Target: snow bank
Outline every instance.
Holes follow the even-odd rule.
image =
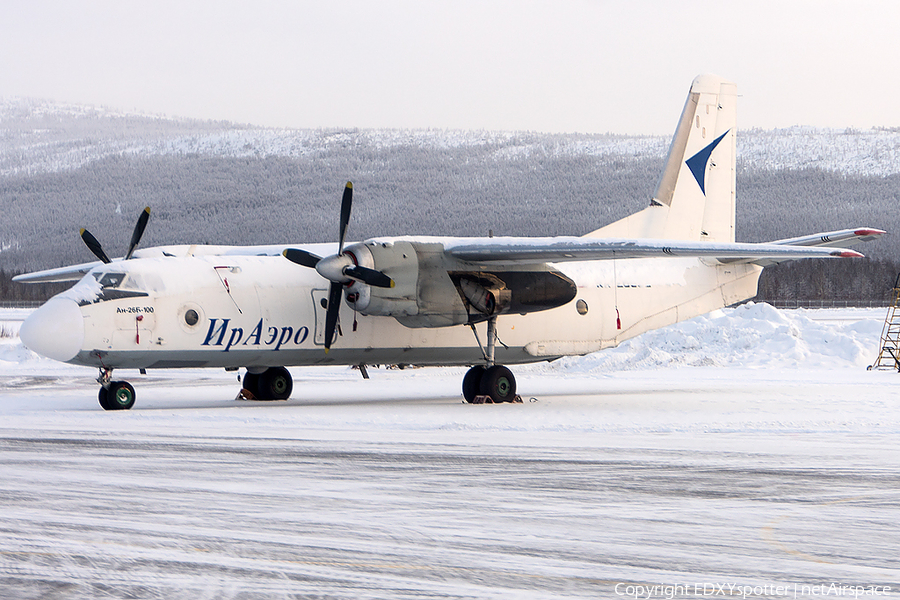
[[[574,373],[649,370],[662,368],[712,366],[762,368],[766,367],[853,368],[865,367],[874,361],[883,323],[882,309],[862,309],[838,319],[828,309],[816,310],[795,309],[779,310],[767,304],[748,303],[735,308],[724,309],[674,325],[646,333],[624,343],[616,348],[581,357],[568,357],[547,366],[547,370]]]
[[[36,358],[36,355],[23,346],[17,336],[17,332],[6,324],[0,323],[0,369],[6,363],[22,363]]]

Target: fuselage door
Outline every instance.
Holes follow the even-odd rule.
[[[325,340],[325,326],[328,297],[329,293],[327,289],[313,289],[311,291],[314,308],[315,320],[315,332],[314,341],[315,345],[324,346]]]

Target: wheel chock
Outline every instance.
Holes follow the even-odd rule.
[[[253,401],[257,400],[255,396],[249,390],[245,389],[241,389],[236,396],[235,401]]]
[[[492,398],[488,395],[476,395],[471,403],[472,404],[501,404],[502,402],[495,403]],[[516,395],[513,399],[508,402],[513,403],[517,403],[522,404],[523,400],[520,395]]]

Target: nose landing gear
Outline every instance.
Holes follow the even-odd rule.
[[[102,408],[109,411],[114,410],[128,410],[134,405],[135,399],[135,391],[132,385],[125,381],[111,381],[112,373],[112,369],[101,368],[97,380],[101,385],[98,396],[99,402]]]

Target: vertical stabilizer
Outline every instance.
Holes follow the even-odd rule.
[[[667,160],[650,207],[589,234],[593,237],[631,237],[734,242],[735,217],[736,103],[736,85],[713,75],[701,75],[694,80],[669,150]]]

